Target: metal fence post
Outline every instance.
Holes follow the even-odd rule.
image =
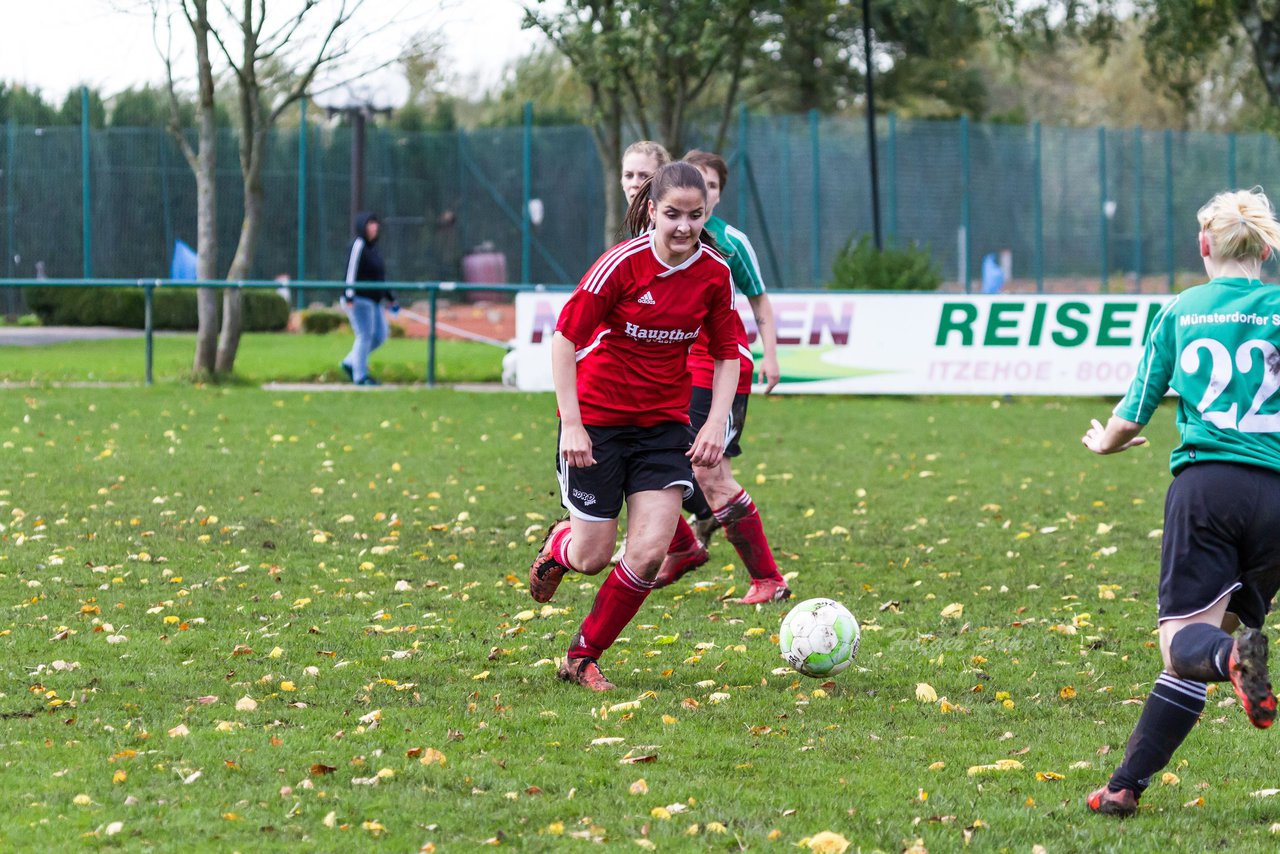
[[[468,159],[466,151],[467,131],[459,127],[455,132],[458,184],[458,197],[464,199],[468,197],[469,190],[467,186],[468,171],[466,165]],[[459,245],[465,253],[470,251],[471,247],[468,236],[468,224],[471,217],[461,216],[456,219],[459,237]]]
[[[1135,129],[1135,204],[1134,227],[1133,266],[1136,293],[1142,293],[1143,239],[1143,196],[1144,176],[1142,128],[1140,126]]]
[[[962,115],[960,121],[960,143],[962,196],[961,203],[961,217],[962,239],[961,243],[962,257],[960,267],[965,294],[971,292],[971,282],[970,269],[972,250],[971,223],[971,174],[970,151],[970,123],[967,115]]]
[[[92,278],[92,223],[90,173],[90,159],[89,95],[87,86],[81,86],[81,113],[82,223],[83,278]]]
[[[1228,145],[1228,187],[1232,189],[1237,188],[1237,134],[1231,131],[1228,135],[1227,143]]]
[[[144,286],[144,317],[145,351],[145,384],[150,387],[153,383],[153,296],[154,286],[150,284]]]
[[[1042,154],[1042,131],[1040,122],[1036,121],[1033,126],[1033,131],[1034,213],[1034,268],[1037,293],[1044,293],[1043,177]]]
[[[429,307],[430,327],[428,341],[427,374],[427,386],[433,388],[436,382],[437,321],[438,309],[438,287],[434,286],[429,290]]]
[[[1105,127],[1099,126],[1098,130],[1099,162],[1099,187],[1100,199],[1099,218],[1101,262],[1101,288],[1103,293],[1110,293],[1108,247],[1109,239],[1107,205],[1107,181],[1106,134]]]
[[[14,225],[17,209],[15,195],[16,126],[14,120],[11,116],[6,123],[6,134],[7,138],[5,178],[6,190],[6,266],[8,278],[12,278],[16,275],[15,264]]]
[[[816,287],[821,278],[821,193],[820,134],[819,115],[817,109],[810,109],[809,115],[811,154],[811,271],[813,286]]]
[[[782,116],[781,121],[781,129],[779,159],[779,171],[783,178],[785,187],[790,188],[794,181],[792,170],[792,127],[791,116]],[[786,203],[781,206],[783,236],[781,242],[785,249],[788,261],[792,258],[793,237],[795,230],[796,205],[794,198],[787,198]],[[798,265],[788,263],[788,274],[793,278],[797,278]],[[798,196],[801,194],[787,194],[793,196]]]
[[[525,101],[523,115],[522,158],[522,199],[521,222],[521,258],[520,279],[521,283],[529,283],[531,279],[530,263],[531,259],[531,216],[530,212],[531,192],[533,101]]]
[[[896,242],[897,220],[897,185],[896,160],[897,126],[896,113],[891,111],[887,114],[888,130],[888,136],[886,157],[887,175],[887,190],[886,209],[888,246],[893,247]]]
[[[163,271],[167,275],[172,275],[172,262],[175,244],[170,200],[168,167],[169,163],[168,147],[170,143],[167,134],[162,134],[159,139],[160,171],[160,179],[162,199],[162,212],[165,246],[165,256],[170,262],[170,269]]]
[[[306,232],[307,218],[306,214],[307,142],[308,129],[307,116],[307,99],[303,96],[299,102],[299,121],[298,155],[299,159],[297,183],[298,206],[297,211],[297,271],[296,276],[298,283],[295,293],[295,304],[298,309],[303,309],[306,305],[304,289],[301,284],[306,279]]]
[[[328,278],[325,265],[326,255],[326,239],[328,235],[328,219],[324,177],[324,158],[332,153],[323,145],[323,135],[318,133],[315,157],[317,165],[311,169],[313,185],[314,206],[316,210],[316,225],[318,252],[318,265],[321,269],[320,279]],[[327,305],[333,305],[333,291],[321,290],[322,298]],[[348,240],[344,228],[343,243]],[[345,270],[345,264],[339,269]]]
[[[749,117],[747,104],[741,104],[739,112],[739,127],[737,153],[739,177],[737,184],[741,189],[737,191],[737,223],[739,228],[747,229],[747,197],[745,185],[742,181],[748,167],[748,151]]]
[[[1174,191],[1173,184],[1174,178],[1172,148],[1173,137],[1172,130],[1166,129],[1164,133],[1165,201],[1166,252],[1169,293],[1174,291],[1176,281],[1173,220],[1174,216]]]

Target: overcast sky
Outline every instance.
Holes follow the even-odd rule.
[[[69,90],[86,83],[108,96],[126,88],[163,82],[164,70],[153,40],[148,0],[0,0],[0,81],[41,89],[47,100],[57,104]],[[413,33],[425,29],[439,30],[448,45],[448,65],[454,89],[488,88],[499,82],[504,66],[539,42],[535,33],[520,30],[522,15],[519,0],[365,0],[362,20],[395,22],[365,42],[365,50],[384,59],[398,55],[401,44]],[[294,9],[295,3],[275,1],[270,8]]]

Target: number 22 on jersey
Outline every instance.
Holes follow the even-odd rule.
[[[1260,414],[1262,407],[1280,388],[1280,352],[1274,344],[1264,339],[1249,339],[1240,344],[1233,357],[1224,344],[1212,338],[1199,338],[1190,342],[1182,351],[1179,361],[1181,371],[1193,375],[1201,370],[1204,360],[1202,354],[1208,354],[1210,376],[1197,407],[1204,421],[1220,428],[1249,433],[1263,433],[1280,432],[1280,413]],[[1255,353],[1261,356],[1262,376],[1247,412],[1238,417],[1238,404],[1234,401],[1225,409],[1211,409],[1214,403],[1234,383],[1246,382],[1255,365]]]

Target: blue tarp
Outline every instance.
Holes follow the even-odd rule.
[[[982,293],[998,293],[1002,291],[1005,280],[1004,273],[995,253],[991,253],[983,256],[982,267]]]
[[[197,276],[197,253],[187,244],[180,240],[176,240],[174,247],[170,275],[170,279],[181,280],[195,280]]]

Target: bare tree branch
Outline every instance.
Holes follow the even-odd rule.
[[[238,80],[243,81],[244,75],[240,65],[235,60],[219,32],[214,28],[210,28],[210,34],[214,39],[232,70]]]
[[[165,17],[166,44],[162,47],[159,40],[159,34],[161,14],[159,0],[152,0],[152,26],[153,42],[165,67],[170,118],[167,129],[178,145],[190,168],[195,169],[197,165],[197,156],[183,132],[180,120],[180,106],[177,98],[172,61],[172,26]]]

